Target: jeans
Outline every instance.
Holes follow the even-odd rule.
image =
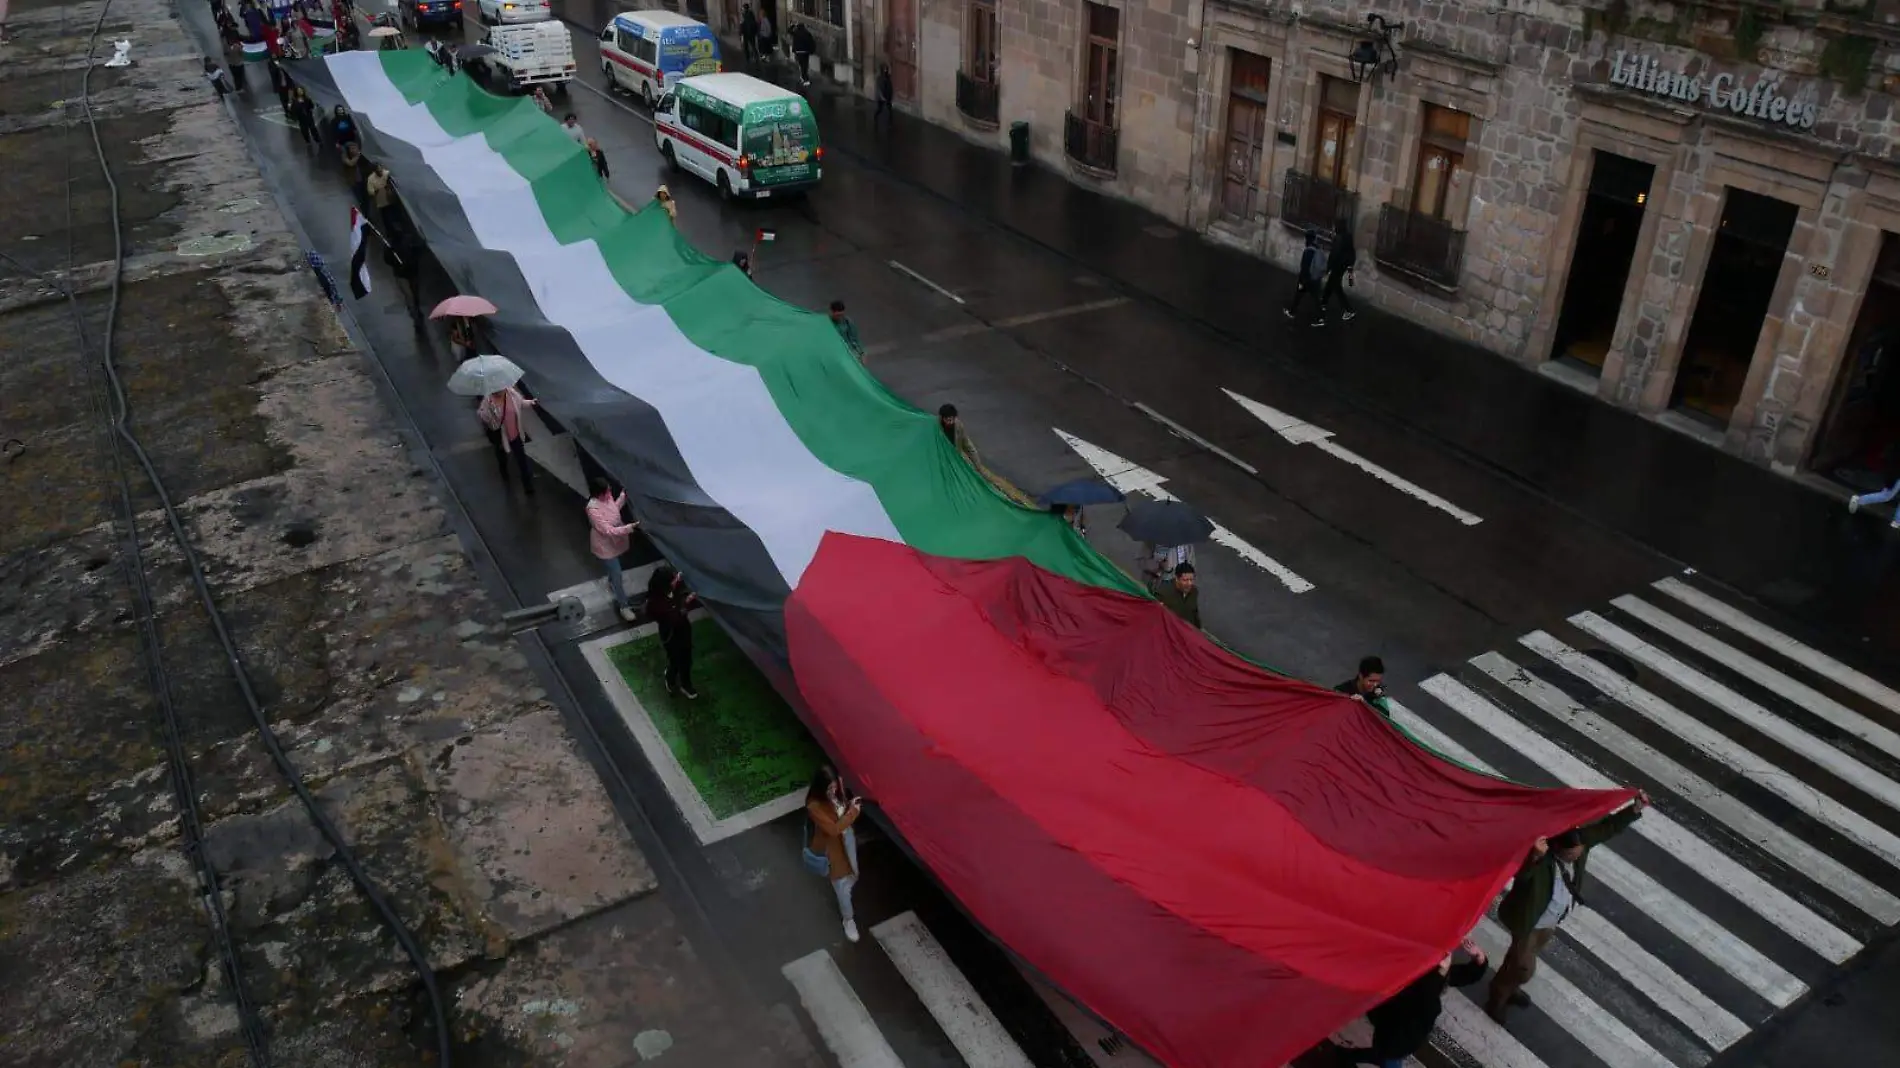
[[[849,922],[854,919],[854,910],[852,902],[852,892],[858,880],[858,863],[854,828],[846,828],[843,837],[843,843],[853,874],[832,880],[832,885],[840,907],[842,920]]]
[[[1342,286],[1342,282],[1346,276],[1346,272],[1342,270],[1335,272],[1331,272],[1326,276],[1319,303],[1322,313],[1333,298],[1337,297],[1341,305],[1348,311],[1352,311],[1352,302],[1347,299]]]
[[[666,658],[665,680],[668,686],[688,690],[694,690],[691,674],[693,644],[691,622],[684,622],[671,632],[661,631],[662,643]]]
[[[623,572],[624,570],[619,557],[601,559],[616,606],[627,607],[630,603],[625,589]]]
[[[525,452],[526,437],[517,439],[504,448],[501,430],[485,429],[495,453],[502,478],[505,484],[509,479],[509,453],[513,454],[521,475],[525,491],[530,495],[534,495],[534,487],[532,463]]]
[[[1885,503],[1900,495],[1900,480],[1896,482],[1885,490],[1859,495],[1858,500],[1862,506]]]

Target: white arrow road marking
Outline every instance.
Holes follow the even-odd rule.
[[[1230,390],[1223,389],[1227,395],[1291,444],[1300,445],[1310,444],[1322,451],[1361,470],[1379,480],[1433,508],[1443,511],[1469,526],[1481,523],[1482,519],[1416,484],[1336,443],[1331,432]]]
[[[1119,456],[1073,436],[1057,428],[1052,428],[1061,439],[1117,490],[1125,494],[1140,493],[1159,501],[1178,501],[1177,497],[1161,487],[1166,479]],[[1315,588],[1312,583],[1242,539],[1218,523],[1214,523],[1211,541],[1233,551],[1244,560],[1274,576],[1292,593],[1305,593]]]

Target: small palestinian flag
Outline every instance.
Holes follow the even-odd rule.
[[[242,46],[243,60],[247,63],[261,63],[267,61],[271,55],[268,44],[262,41],[245,41]]]
[[[349,283],[352,296],[358,299],[366,297],[371,292],[371,283],[367,262],[367,240],[369,229],[366,219],[356,207],[351,207],[351,261]]]
[[[772,229],[761,228],[756,230],[755,237],[755,243],[761,243],[774,242],[777,236],[776,231]]]

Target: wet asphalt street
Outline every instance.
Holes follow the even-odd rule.
[[[1101,472],[1133,492],[1168,492],[1209,513],[1229,534],[1198,552],[1206,626],[1240,651],[1295,675],[1333,684],[1368,652],[1384,657],[1394,697],[1464,754],[1528,782],[1577,781],[1572,751],[1611,778],[1649,787],[1663,812],[1761,883],[1784,888],[1798,912],[1722,887],[1701,858],[1666,835],[1627,836],[1616,848],[1640,877],[1605,879],[1590,901],[1616,937],[1567,939],[1546,957],[1569,980],[1512,1022],[1529,1062],[1477,1031],[1453,1038],[1474,1063],[1575,1068],[1605,1064],[1786,1063],[1821,1032],[1844,1059],[1900,1049],[1893,1022],[1866,1007],[1896,989],[1892,922],[1867,902],[1899,894],[1899,749],[1900,707],[1854,679],[1900,683],[1900,623],[1890,610],[1895,545],[1881,521],[1846,518],[1837,500],[1376,313],[1318,329],[1281,322],[1285,277],[1031,171],[1020,175],[907,119],[874,137],[861,100],[819,100],[828,153],[823,188],[793,202],[724,206],[705,182],[665,170],[641,106],[606,91],[590,34],[575,33],[582,80],[556,108],[574,111],[611,161],[613,190],[633,204],[668,183],[686,236],[713,255],[750,247],[760,226],[779,235],[754,256],[759,285],[811,309],[844,299],[883,381],[921,408],[954,401],[988,463],[1029,490]],[[795,819],[701,847],[613,714],[574,642],[551,640],[552,655],[624,787],[641,846],[665,854],[664,891],[690,903],[740,989],[765,1001],[795,1002],[778,969],[826,945],[906,1066],[966,1063],[874,942],[843,948],[828,895],[797,872]],[[417,331],[386,273],[375,295],[349,309],[518,602],[594,579],[578,498],[550,485],[532,502],[501,484],[468,404],[439,388],[454,364],[439,331]],[[1542,632],[1698,722],[1717,722],[1744,703],[1800,726],[1723,728],[1760,758],[1753,764],[1716,743],[1684,742],[1695,726],[1639,714],[1641,698],[1605,702],[1573,669],[1540,671],[1577,712],[1600,714],[1626,742],[1549,731],[1555,755],[1503,733],[1458,705],[1459,688],[1504,706],[1519,691],[1466,661],[1486,653],[1534,663],[1523,637]],[[1076,1056],[1007,965],[889,844],[872,845],[860,906],[865,925],[914,909],[1038,1066]],[[329,153],[306,153],[256,76],[236,112],[276,191],[333,266],[347,264],[347,191]],[[1652,609],[1665,608],[1735,649],[1752,637],[1746,623],[1692,608],[1698,592],[1822,656],[1796,661],[1856,726],[1812,709],[1786,660],[1767,674],[1701,644],[1664,642]],[[1725,794],[1868,886],[1858,896],[1746,832],[1695,783]],[[1134,554],[1106,508],[1092,520],[1091,540],[1118,561]],[[1709,953],[1710,926],[1750,952]],[[1683,596],[1651,586],[1673,576],[1689,580]],[[1760,982],[1753,953],[1787,980]]]

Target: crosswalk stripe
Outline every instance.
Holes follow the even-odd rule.
[[[1840,777],[1845,782],[1900,811],[1900,785],[1866,764],[1792,724],[1595,613],[1586,611],[1571,617],[1571,623],[1737,719]]]
[[[1886,728],[1793,678],[1633,596],[1614,599],[1613,605],[1665,634],[1869,744],[1895,757],[1900,757],[1900,734]]]
[[[1704,614],[1712,619],[1824,677],[1892,711],[1900,713],[1900,692],[1841,662],[1764,624],[1691,586],[1674,578],[1665,578],[1654,583],[1655,588]]]
[[[914,912],[907,911],[870,929],[873,935],[970,1068],[1033,1068],[1032,1063]]]
[[[1823,823],[1829,825],[1895,864],[1900,866],[1900,839],[1865,817],[1802,783],[1798,778],[1630,682],[1597,661],[1582,654],[1540,630],[1520,639],[1521,643],[1568,672],[1591,684],[1619,703],[1641,715]]]
[[[1837,964],[1848,959],[1861,949],[1861,943],[1758,875],[1652,807],[1632,828],[1779,928]],[[1621,785],[1515,719],[1482,696],[1449,677],[1441,675],[1422,683],[1422,688],[1571,787],[1601,789]]]
[[[1600,881],[1699,953],[1742,981],[1779,1008],[1798,998],[1807,988],[1797,978],[1740,940],[1697,909],[1624,860],[1608,846],[1591,850],[1591,869]],[[1495,774],[1495,770],[1396,702],[1389,702],[1396,718],[1403,716],[1402,724],[1423,739],[1434,735],[1449,747],[1432,746],[1449,755],[1457,748],[1460,759],[1474,767]]]
[[[1609,1068],[1667,1068],[1673,1063],[1554,969],[1543,965],[1525,987],[1539,1009],[1586,1047]],[[1474,939],[1493,960],[1502,962],[1511,937],[1500,924],[1486,917],[1473,933]],[[1709,1059],[1701,1056],[1686,1067],[1695,1068]]]
[[[1486,1017],[1473,999],[1460,992],[1450,990],[1443,999],[1437,1028],[1449,1042],[1468,1055],[1484,1068],[1546,1068],[1542,1060],[1529,1051],[1518,1039]]]
[[[1687,980],[1595,911],[1586,908],[1574,911],[1565,921],[1564,930],[1609,970],[1631,984],[1649,1000],[1719,1052],[1746,1036],[1750,1026],[1720,1007]]]
[[[1488,652],[1470,660],[1472,665],[1547,715],[1571,727],[1640,771],[1651,784],[1668,790],[1835,894],[1884,924],[1900,923],[1900,899],[1810,844],[1782,828],[1661,753],[1588,710],[1546,682],[1497,653]]]
[[[829,953],[821,949],[783,966],[782,973],[791,983],[824,1042],[836,1058],[840,1068],[903,1068],[902,1063]]]

